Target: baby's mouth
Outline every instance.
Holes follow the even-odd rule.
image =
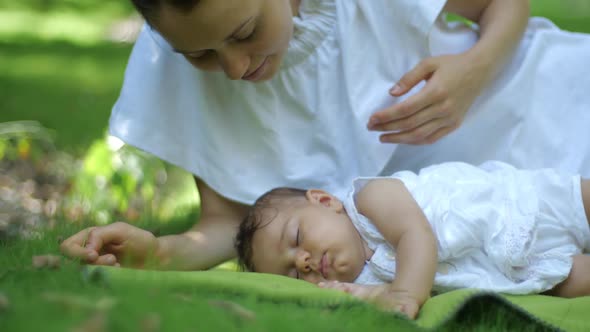
[[[323,278],[327,280],[327,275],[329,267],[328,262],[327,255],[328,254],[324,253],[319,263],[319,270]]]

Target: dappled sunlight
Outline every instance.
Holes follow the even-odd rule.
[[[43,41],[56,40],[66,40],[82,44],[93,44],[99,42],[104,39],[105,31],[105,22],[90,20],[76,13],[55,13],[51,14],[37,13],[29,11],[14,11],[0,11],[0,38],[8,38],[16,36],[20,37],[31,36]]]
[[[157,220],[162,222],[189,214],[192,209],[197,208],[199,203],[192,179],[188,174],[165,164],[155,157],[126,145],[112,144],[116,140],[112,138],[109,140],[105,138],[94,142],[82,160],[82,167],[77,173],[72,183],[72,193],[69,197],[75,205],[80,206],[75,210],[84,215],[76,217],[95,220],[99,224],[104,224],[119,220],[133,222],[143,220]]]
[[[47,44],[41,42],[37,45],[5,44],[0,43],[0,67],[1,77],[5,79],[32,80],[49,80],[53,83],[61,82],[72,85],[78,88],[85,87],[101,90],[109,89],[116,91],[121,83],[125,63],[124,59],[130,53],[130,46],[107,45],[99,47],[81,47],[74,44],[61,43]]]
[[[44,229],[51,229],[63,222],[80,226],[89,225],[100,225],[122,220],[163,233],[168,232],[161,224],[182,220],[185,228],[196,222],[194,211],[199,209],[199,201],[192,177],[185,172],[165,164],[157,158],[127,146],[112,143],[117,140],[104,138],[95,141],[81,159],[57,150],[52,141],[52,133],[33,121],[0,123],[0,240],[35,236]]]
[[[40,122],[44,127],[53,129],[58,133],[55,143],[59,149],[64,149],[69,152],[85,151],[90,143],[95,139],[102,138],[107,126],[110,111],[118,95],[123,76],[126,59],[130,51],[130,47],[109,44],[81,47],[73,44],[61,42],[48,43],[40,42],[29,43],[25,42],[6,43],[0,41],[0,87],[0,104],[1,110],[0,121],[35,120]]]
[[[118,21],[130,19],[137,20],[137,16],[134,12],[130,1],[109,0],[101,1],[87,0],[75,1],[53,0],[34,0],[10,1],[0,0],[0,39],[7,41],[23,38],[33,38],[40,41],[66,41],[82,45],[96,44],[107,39],[112,40],[112,27],[137,29],[137,25],[133,26],[121,26]],[[132,42],[130,38],[121,38],[118,40]],[[118,36],[126,36],[119,33]]]
[[[41,230],[54,227],[61,210],[60,206],[68,189],[70,177],[75,166],[74,160],[70,155],[56,150],[52,142],[53,133],[32,121],[22,121],[0,123],[0,240],[18,237],[30,237],[38,235]]]

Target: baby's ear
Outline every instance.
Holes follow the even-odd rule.
[[[320,189],[309,189],[306,193],[306,197],[309,202],[313,204],[318,204],[332,209],[336,212],[340,212],[343,211],[343,205],[339,199],[325,191]]]

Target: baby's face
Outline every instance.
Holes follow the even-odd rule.
[[[242,79],[255,82],[270,79],[277,71],[288,46],[293,30],[293,12],[294,0],[201,0],[190,13],[186,14],[167,6],[162,8],[152,24],[176,51],[182,54],[196,68],[208,71],[224,71],[227,77],[233,80]]]
[[[336,280],[346,282],[353,282],[362,270],[369,250],[337,199],[332,197],[332,201],[310,202],[302,206],[294,207],[280,211],[273,220],[255,233],[253,239],[253,253],[252,260],[257,272],[278,274],[305,280],[314,283],[329,280]]]

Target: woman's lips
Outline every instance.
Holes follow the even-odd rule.
[[[268,62],[268,57],[266,57],[258,68],[249,74],[245,75],[247,76],[242,77],[243,80],[254,81],[258,80],[264,73]]]

